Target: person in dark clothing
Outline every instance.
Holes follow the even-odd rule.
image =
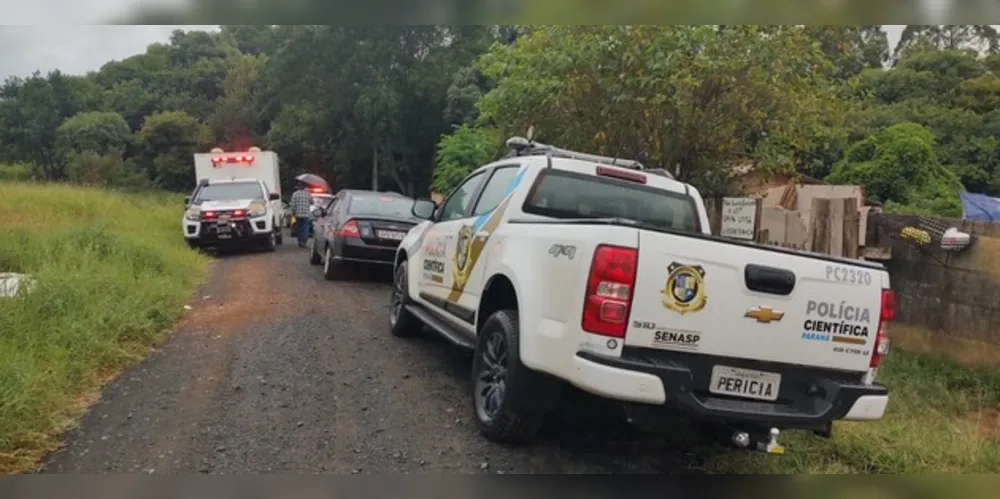
[[[310,209],[312,205],[312,197],[308,190],[305,183],[298,182],[290,201],[290,206],[296,218],[296,225],[295,229],[299,247],[306,248],[310,233],[311,217]]]

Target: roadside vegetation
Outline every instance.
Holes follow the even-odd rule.
[[[856,422],[835,423],[833,439],[824,439],[805,432],[785,432],[779,440],[788,448],[784,456],[772,456],[756,453],[728,452],[716,455],[696,464],[696,468],[723,473],[833,473],[844,474],[867,473],[894,474],[996,473],[1000,466],[1000,370],[966,367],[940,357],[897,349],[885,360],[879,377],[892,391],[887,414],[882,421],[872,423]]]
[[[0,181],[0,272],[27,273],[36,283],[32,290],[15,298],[0,298],[0,472],[30,471],[45,452],[58,446],[58,434],[84,410],[103,381],[141,359],[179,316],[196,283],[201,279],[208,260],[184,246],[176,231],[181,197],[161,193],[131,194],[62,185],[40,185]]]
[[[176,31],[169,41],[85,75],[41,74],[8,79],[0,87],[0,255],[0,271],[27,272],[38,278],[38,290],[21,300],[0,300],[0,470],[26,469],[54,442],[54,432],[70,421],[103,378],[138,358],[176,317],[206,261],[184,247],[177,228],[179,199],[167,194],[121,194],[117,191],[190,191],[191,154],[218,146],[231,151],[257,146],[279,153],[284,182],[306,171],[326,177],[333,188],[371,186],[419,197],[448,192],[474,167],[499,156],[503,140],[534,127],[538,141],[624,158],[646,153],[650,164],[667,168],[708,196],[735,195],[734,167],[750,163],[759,170],[792,172],[836,183],[860,184],[886,211],[960,217],[959,189],[1000,196],[1000,34],[990,25],[909,25],[894,49],[879,25],[769,26],[362,26],[223,26],[219,32]],[[1000,409],[1000,370],[959,366],[926,353],[898,349],[884,365],[882,379],[894,390],[888,418],[879,423],[839,424],[831,441],[790,433],[782,437],[791,451],[783,457],[725,453],[695,464],[708,470],[738,472],[1000,472],[997,426]],[[86,185],[90,188],[20,183],[29,180]]]

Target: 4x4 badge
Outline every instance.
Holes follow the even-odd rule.
[[[700,265],[687,265],[676,262],[672,262],[668,268],[668,276],[664,288],[661,292],[664,306],[681,314],[700,311],[705,307],[707,298],[705,291],[704,278],[706,271]]]
[[[759,323],[767,324],[771,322],[776,322],[781,320],[785,314],[783,312],[774,310],[772,308],[765,306],[760,306],[748,310],[743,317],[757,319],[755,320]]]

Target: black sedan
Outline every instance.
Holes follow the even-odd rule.
[[[325,205],[313,206],[313,236],[310,248],[310,264],[323,265],[324,275],[330,281],[340,277],[346,264],[354,268],[355,264],[392,267],[396,250],[408,231],[421,221],[412,215],[413,199],[399,194],[360,190],[341,190]]]

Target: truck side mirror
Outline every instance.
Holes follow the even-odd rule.
[[[273,201],[278,200],[280,200],[280,195],[277,193],[272,192],[269,196],[269,200]]]
[[[190,196],[184,198],[184,202],[185,206],[188,206],[190,204],[191,198]]]

